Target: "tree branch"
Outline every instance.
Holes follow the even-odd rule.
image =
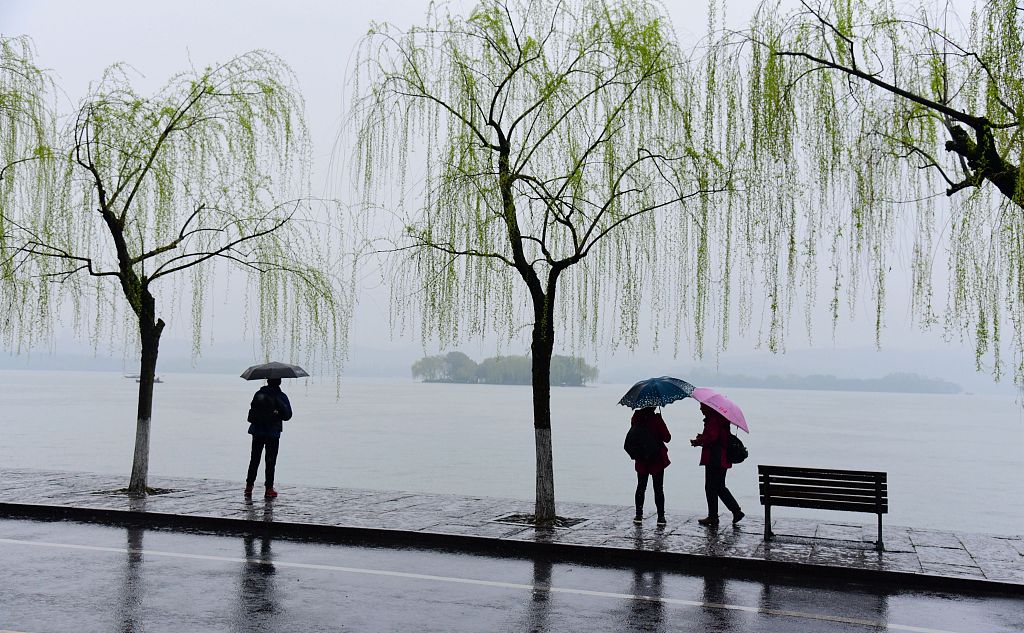
[[[223,229],[197,229],[186,233],[186,229],[193,219],[203,210],[208,207],[201,203],[186,220],[183,224],[179,232],[178,238],[164,245],[137,256],[131,259],[132,265],[177,248],[188,236],[200,232],[216,232],[225,230]]]
[[[925,98],[882,80],[875,76],[856,69],[822,59],[807,53],[796,51],[780,51],[772,54],[782,57],[796,57],[803,58],[829,68],[864,80],[894,94],[898,95],[918,104],[947,115],[952,119],[973,127],[978,127],[984,125],[983,118],[970,115],[933,100]]]
[[[149,278],[150,283],[161,277],[195,266],[214,257],[224,257],[226,253],[233,250],[238,245],[266,236],[278,230],[290,220],[292,216],[290,215],[278,221],[270,228],[239,237],[212,251],[183,254],[169,259],[160,265]],[[175,261],[191,260],[176,266],[168,266]]]

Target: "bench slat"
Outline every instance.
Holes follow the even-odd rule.
[[[874,503],[854,503],[834,501],[810,499],[788,499],[782,500],[771,498],[771,507],[781,506],[782,507],[791,507],[823,509],[857,512],[862,512],[875,514],[880,513],[887,513],[887,503],[877,507]],[[764,506],[765,497],[761,497],[761,502]]]
[[[857,507],[867,507],[874,508],[879,507],[887,511],[888,504],[886,500],[845,499],[833,497],[821,496],[793,496],[785,497],[763,496],[762,494],[761,499],[762,505],[770,505],[773,507],[802,507],[797,504],[805,502],[826,502]]]
[[[763,496],[770,496],[774,503],[775,499],[801,498],[818,499],[829,499],[873,503],[880,499],[883,503],[887,501],[887,494],[877,495],[872,492],[863,491],[859,493],[848,491],[837,491],[819,488],[795,486],[767,486],[761,485],[758,492]]]
[[[869,475],[885,477],[887,473],[883,471],[841,470],[843,469],[828,469],[805,467],[758,465],[759,472],[766,472],[772,474],[778,473],[781,474],[785,471],[796,473],[803,473],[834,474],[841,475],[845,474],[852,475]]]
[[[816,478],[790,477],[771,475],[761,475],[758,482],[763,485],[769,480],[771,485],[803,485],[845,489],[850,490],[859,490],[874,491],[880,488],[883,492],[887,490],[887,485],[885,482],[834,480]]]
[[[783,476],[812,478],[842,481],[856,481],[865,482],[886,481],[886,473],[847,471],[833,471],[822,469],[807,469],[775,467],[767,470],[759,466],[759,473],[761,477],[767,475],[773,478]]]

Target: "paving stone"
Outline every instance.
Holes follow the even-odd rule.
[[[693,540],[686,542],[685,546],[679,541],[674,540],[669,543],[673,551],[676,551],[699,556],[716,557],[722,557],[727,548],[721,543],[713,541],[705,541]]]
[[[610,506],[599,504],[569,503],[558,503],[556,507],[556,513],[560,516],[568,517],[568,518],[585,516],[595,518],[615,515],[622,511],[622,507]]]
[[[820,523],[817,527],[814,537],[825,539],[862,542],[864,528],[862,525]]]
[[[957,536],[953,533],[930,530],[910,529],[907,534],[914,546],[941,547],[961,549],[962,544]]]
[[[433,533],[453,534],[492,538],[505,538],[528,529],[526,526],[518,527],[508,524],[502,524],[494,523],[478,525],[463,525],[448,523],[440,523],[430,527],[429,531]]]
[[[652,535],[644,539],[634,539],[619,537],[615,537],[603,539],[599,544],[604,547],[613,547],[623,549],[645,551],[680,551],[675,547],[670,535]],[[567,539],[560,539],[559,542],[575,542],[571,537]],[[588,542],[584,542],[580,544],[585,544]]]
[[[794,542],[783,537],[778,537],[765,543],[761,549],[765,560],[774,560],[788,562],[806,562],[813,551],[814,546],[813,543],[800,542]]]
[[[585,519],[571,528],[545,529],[496,521],[501,516],[532,513],[533,503],[523,500],[361,489],[281,486],[276,500],[243,499],[238,482],[205,479],[153,478],[151,486],[173,490],[166,494],[137,498],[112,492],[127,485],[126,477],[69,472],[0,469],[0,475],[10,484],[4,489],[7,502],[175,514],[266,522],[284,522],[313,525],[358,527],[416,533],[456,534],[486,538],[677,553],[710,558],[723,557],[806,563],[827,566],[989,579],[1024,585],[1024,536],[967,534],[886,525],[883,530],[886,552],[874,551],[875,524],[827,522],[781,517],[772,524],[777,537],[768,543],[763,540],[763,517],[750,515],[736,527],[726,522],[714,529],[697,524],[698,514],[669,512],[667,526],[656,526],[653,509],[646,514],[642,526],[632,524],[633,508],[605,504],[559,503],[558,516]]]
[[[772,525],[772,532],[778,536],[793,536],[811,538],[815,536],[818,526],[817,522],[793,519],[774,519]]]
[[[1006,539],[1006,542],[1016,550],[1020,555],[1020,556],[1024,557],[1024,539],[1014,538],[1016,539]]]
[[[953,565],[949,565],[937,563],[922,563],[922,572],[944,576],[959,577],[985,578],[985,574],[980,567],[975,566]]]
[[[942,547],[935,547],[917,546],[916,552],[923,565],[932,564],[954,565],[965,566],[975,566],[976,562],[967,551],[961,548],[957,549]]]
[[[604,533],[598,533],[582,532],[570,530],[563,530],[558,534],[557,542],[575,545],[599,547],[603,547],[610,539]],[[644,549],[641,543],[636,549]]]
[[[977,560],[1019,562],[1022,556],[1020,552],[1013,546],[1012,540],[985,535],[962,533],[956,535],[967,551]]]
[[[559,540],[559,530],[555,529],[545,529],[526,527],[528,528],[505,537],[509,540],[514,541],[528,541],[540,543],[553,543]]]
[[[697,518],[681,523],[674,527],[674,533],[683,534],[700,538],[709,538],[715,534],[722,528],[712,528],[700,525],[696,521]],[[763,532],[761,536],[763,539]]]
[[[908,528],[891,526],[883,526],[883,544],[887,552],[915,552],[915,547],[910,537]],[[874,548],[877,537],[877,528],[873,526],[864,526],[862,533],[862,541]]]
[[[764,541],[740,541],[724,544],[721,551],[721,555],[725,556],[743,558],[751,558],[758,557],[758,554],[762,547]]]
[[[820,538],[816,537],[812,539],[803,539],[804,541],[812,544],[815,548],[844,550],[855,551],[877,551],[876,546],[874,542],[857,541]]]
[[[808,558],[809,563],[820,565],[843,567],[860,568],[864,567],[867,558],[864,550],[842,548],[838,547],[815,544]]]
[[[887,571],[891,571],[915,573],[922,573],[922,568],[920,560],[915,553],[901,552],[888,552],[868,554],[865,555],[864,567],[870,569],[877,569]]]
[[[990,563],[986,562],[979,565],[986,578],[999,581],[1020,584],[1024,585],[1024,570],[1019,566],[1015,567],[1011,565],[999,562]]]

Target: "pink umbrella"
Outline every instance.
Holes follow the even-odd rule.
[[[697,401],[714,409],[734,425],[748,433],[749,429],[743,413],[738,406],[725,396],[709,388],[700,387],[694,389],[691,395]]]

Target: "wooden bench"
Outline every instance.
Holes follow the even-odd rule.
[[[773,536],[771,529],[771,506],[782,506],[873,513],[878,516],[878,530],[876,548],[880,551],[884,550],[882,534],[882,514],[887,513],[887,473],[880,472],[758,465],[760,501],[765,508],[765,541]]]

